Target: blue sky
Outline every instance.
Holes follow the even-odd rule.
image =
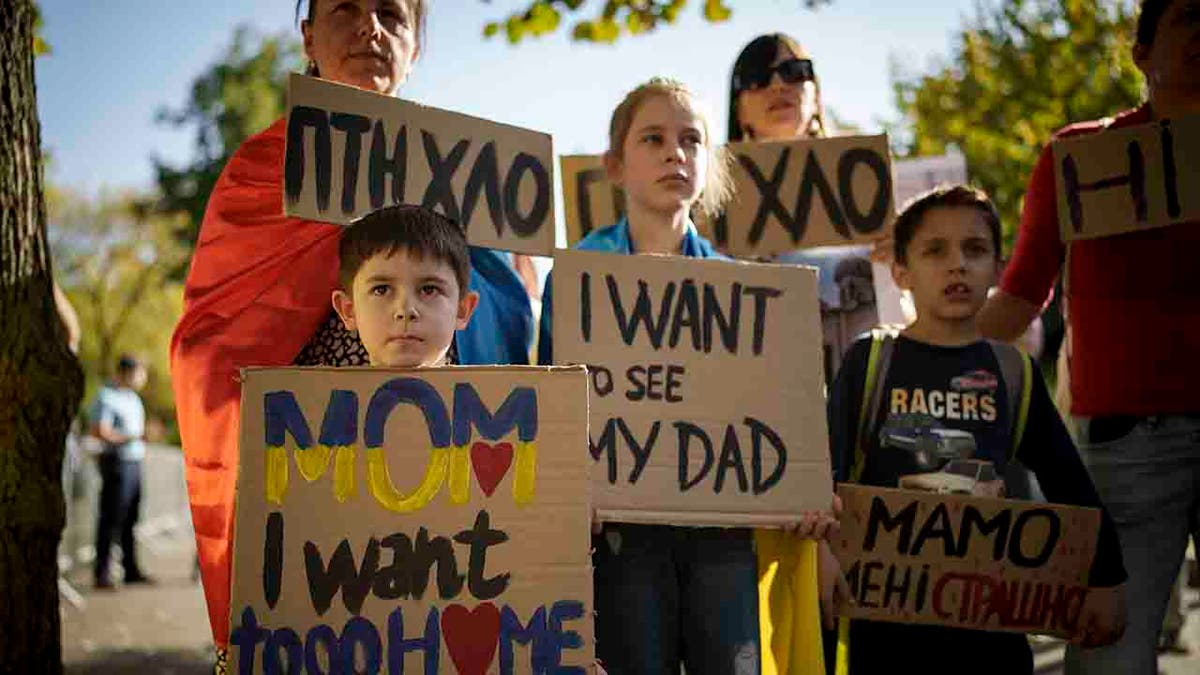
[[[974,0],[928,0],[924,2],[894,2],[890,0],[840,0],[816,13],[803,9],[801,0],[729,0],[735,16],[728,22],[711,26],[700,18],[702,0],[690,0],[677,25],[610,46],[572,43],[565,32],[512,47],[503,38],[482,39],[482,26],[490,19],[501,18],[521,3],[514,0],[434,0],[425,54],[400,95],[418,102],[552,133],[557,154],[602,152],[609,115],[626,90],[655,75],[669,75],[687,82],[709,106],[719,138],[724,136],[729,71],[740,48],[758,34],[783,31],[799,39],[812,52],[826,102],[842,118],[871,131],[895,116],[888,69],[893,61],[910,70],[928,68],[933,59],[948,56],[954,31],[974,12]],[[164,106],[182,107],[193,79],[225,51],[238,24],[248,24],[264,34],[297,29],[293,20],[294,3],[289,0],[42,0],[46,36],[54,52],[36,63],[43,145],[53,154],[51,181],[91,193],[102,188],[150,188],[153,181],[151,156],[181,162],[190,155],[191,133],[155,124],[155,112]]]

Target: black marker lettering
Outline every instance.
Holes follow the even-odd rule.
[[[508,541],[509,537],[504,531],[490,529],[489,514],[480,509],[475,520],[473,529],[460,532],[453,537],[456,542],[470,546],[470,555],[468,567],[468,589],[475,598],[482,601],[497,597],[507,589],[510,577],[508,572],[488,579],[484,578],[487,547]]]
[[[514,159],[505,180],[504,191],[504,209],[509,227],[520,237],[529,237],[537,234],[546,218],[550,208],[550,179],[547,170],[535,156],[520,152]],[[534,202],[528,214],[521,214],[519,208],[519,198],[521,181],[526,173],[531,174],[535,183],[535,193]]]
[[[459,141],[443,159],[440,153],[435,136],[426,130],[422,130],[422,140],[427,162],[431,173],[430,181],[425,192],[421,205],[426,208],[434,208],[440,205],[445,216],[454,221],[461,222],[460,213],[453,190],[452,182],[454,175],[462,161],[469,146],[469,141],[465,139]],[[462,227],[466,230],[466,223],[461,223]]]
[[[330,119],[332,127],[344,133],[346,138],[343,156],[343,185],[341,205],[342,213],[349,215],[356,211],[357,181],[362,151],[362,134],[370,130],[371,126],[368,118],[360,115],[338,112],[331,114]]]
[[[382,208],[385,203],[385,178],[391,175],[391,204],[404,203],[407,171],[407,127],[402,125],[396,137],[391,158],[387,154],[387,138],[383,120],[377,120],[374,126],[371,151],[369,161],[368,180],[369,196],[372,209]]]
[[[856,231],[861,234],[869,234],[881,230],[888,214],[888,208],[892,193],[891,175],[884,159],[873,150],[866,148],[853,148],[843,153],[838,162],[838,183],[843,211]],[[858,210],[853,189],[853,177],[855,168],[862,163],[874,174],[876,181],[876,191],[869,210],[864,214]],[[843,226],[839,228],[835,220],[835,227],[844,237],[851,238],[850,233]]]
[[[328,116],[325,110],[307,106],[298,106],[292,109],[288,122],[285,165],[285,193],[290,203],[297,203],[303,188],[305,167],[305,129],[311,127],[315,130],[316,201],[318,210],[322,212],[328,210],[331,187],[331,134]]]
[[[1134,205],[1134,216],[1137,221],[1144,223],[1147,219],[1148,205],[1146,196],[1144,158],[1139,143],[1135,140],[1129,142],[1126,149],[1130,168],[1130,173],[1088,183],[1080,183],[1076,159],[1068,153],[1061,163],[1066,197],[1073,229],[1077,234],[1084,228],[1081,193],[1128,185]]]
[[[284,520],[281,512],[275,511],[268,515],[264,540],[264,554],[262,579],[264,596],[269,608],[274,609],[280,596],[282,576],[284,533]]]
[[[736,476],[740,492],[745,493],[748,489],[748,482],[742,462],[742,458],[739,441],[733,425],[727,425],[719,461],[714,486],[714,492],[719,494],[722,490],[727,469],[732,468],[736,469]]]
[[[489,215],[498,235],[503,233],[504,215],[501,195],[498,162],[494,142],[488,142],[482,147],[469,176],[464,190],[461,222],[464,230],[468,227],[481,191],[485,194]]]
[[[681,492],[689,490],[700,482],[710,472],[714,459],[712,444],[706,433],[696,425],[686,422],[675,422],[674,426],[678,433],[679,461],[679,483]],[[689,479],[689,446],[693,437],[698,438],[704,450],[705,457],[702,467],[694,479]]]

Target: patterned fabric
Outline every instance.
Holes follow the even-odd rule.
[[[214,675],[230,675],[231,671],[229,665],[229,654],[227,649],[220,647],[216,647],[216,662],[214,668]]]
[[[357,334],[346,329],[336,312],[331,311],[326,321],[319,327],[294,361],[295,366],[328,366],[339,367],[364,366],[369,364],[369,357]],[[446,365],[458,364],[457,339],[452,342],[445,361]]]
[[[294,361],[295,366],[331,366],[340,367],[369,365],[369,357],[357,334],[346,329],[336,312],[331,311],[325,322],[319,327]]]

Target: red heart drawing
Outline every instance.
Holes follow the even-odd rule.
[[[497,649],[500,625],[500,612],[493,603],[484,602],[471,611],[460,605],[451,605],[445,608],[441,617],[442,634],[450,656],[460,675],[485,675],[494,658]]]
[[[513,456],[513,447],[511,443],[504,442],[493,445],[483,442],[475,442],[471,448],[471,460],[476,477],[481,488],[486,496],[491,496],[511,465]]]

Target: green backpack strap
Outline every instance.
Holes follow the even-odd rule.
[[[857,431],[854,444],[854,455],[848,481],[858,483],[865,468],[866,450],[872,430],[876,427],[883,390],[895,343],[896,331],[882,328],[872,329],[872,339],[863,386],[863,396],[860,406]]]
[[[871,344],[863,386],[863,394],[859,412],[857,432],[854,443],[854,455],[849,476],[849,482],[859,483],[865,466],[866,452],[871,432],[876,426],[885,382],[898,332],[894,329],[876,328],[871,331]],[[835,660],[835,675],[849,675],[850,618],[840,617],[838,621],[837,648]]]
[[[1007,459],[1012,460],[1020,446],[1026,426],[1031,397],[1033,372],[1031,360],[1014,345],[988,340],[999,365],[1007,394],[1007,408],[1011,425],[1011,444],[1008,450]]]

